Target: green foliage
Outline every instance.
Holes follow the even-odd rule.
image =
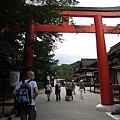
[[[65,64],[60,65],[62,66],[56,66],[56,78],[61,79],[65,79],[72,80],[73,76],[74,73],[73,68],[71,65]]]
[[[17,32],[15,31],[21,29],[25,30],[27,25],[36,22],[40,24],[54,24],[61,25],[61,24],[63,16],[59,15],[61,11],[66,9],[69,10],[71,6],[72,6],[78,3],[77,0],[1,0],[0,3],[0,49],[2,52],[2,58],[4,58],[8,61],[13,65],[17,64],[17,60],[22,61],[23,61],[23,56],[25,40],[25,32]],[[34,51],[34,55],[36,55],[36,57],[34,57],[34,69],[37,74],[42,77],[46,71],[47,72],[52,71],[52,66],[56,64],[57,64],[58,60],[53,60],[54,54],[51,54],[51,51],[54,51],[57,47],[55,43],[57,41],[58,41],[62,42],[61,37],[61,35],[57,33],[36,33],[35,36],[35,41],[30,43],[27,43],[33,45]],[[6,27],[10,27],[9,28],[11,32],[6,32]],[[65,17],[63,20],[66,20]]]
[[[13,29],[16,26],[20,28],[25,26],[23,25],[29,24],[34,21],[35,22],[37,22],[41,24],[61,24],[61,18],[62,16],[58,13],[64,9],[69,9],[70,7],[71,6],[76,4],[79,2],[76,0],[1,0],[0,5],[0,29],[5,27],[7,25]]]
[[[72,66],[74,71],[76,71],[76,68],[80,68],[81,66],[81,61],[77,61],[71,64],[71,66]]]
[[[18,59],[23,59],[23,46],[22,42],[19,41],[22,40],[23,40],[22,35],[19,34],[18,36],[18,33],[8,32],[4,32],[5,33],[0,36],[0,51],[1,49],[0,54],[0,56],[10,63],[11,63],[11,65],[16,63]]]
[[[51,54],[51,51],[55,51],[53,50],[56,49],[56,45],[53,43],[55,43],[55,39],[53,39],[53,36],[58,38],[59,39],[60,39],[59,36],[59,34],[51,33],[37,33],[36,36],[37,36],[34,41],[34,53],[35,57],[34,58],[34,71],[36,71],[36,73],[39,72],[39,76],[43,76],[44,78],[45,72],[47,72],[51,74],[52,72],[52,66],[55,64],[57,64],[58,60],[54,60],[54,58],[53,60],[54,54]],[[39,39],[38,40],[38,36],[40,36]],[[42,38],[40,38],[41,37],[42,35]]]

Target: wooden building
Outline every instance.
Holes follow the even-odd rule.
[[[80,63],[79,68],[75,73],[76,77],[76,82],[80,82],[79,81],[81,78],[85,83],[86,86],[89,86],[90,83],[93,79],[93,72],[97,70],[97,68],[90,67],[86,67],[89,66],[89,65],[94,63],[98,60],[96,59],[87,59],[83,58],[85,59],[81,59]]]
[[[79,68],[75,73],[77,75],[78,75],[76,79],[83,79],[87,85],[91,83],[94,84],[92,83],[96,84],[99,84],[98,70],[97,59],[81,59],[80,63],[80,67]],[[120,42],[111,47],[108,53],[107,54],[108,60],[108,64],[109,68],[110,78],[111,84],[116,84],[120,83],[120,82],[117,81],[120,81]]]

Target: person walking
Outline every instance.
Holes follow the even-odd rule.
[[[66,95],[66,99],[65,97],[66,101],[70,101],[70,96],[72,96],[72,89],[71,84],[67,79],[66,85],[65,83]]]
[[[85,90],[85,86],[83,80],[80,80],[79,85],[80,97],[83,101],[84,100],[83,95],[84,97],[84,93],[87,92]]]
[[[22,105],[21,103],[20,108],[20,120],[36,120],[37,115],[35,105],[35,100],[38,95],[38,89],[37,84],[34,80],[35,77],[34,72],[30,71],[28,71],[27,74],[28,79],[23,81],[25,82],[23,83],[27,83],[29,80],[29,82],[31,89],[31,100],[30,101],[32,102],[27,105]],[[19,90],[22,85],[23,82],[22,81],[20,82],[19,83],[15,88],[13,91],[13,95],[16,96],[17,96],[17,94]]]
[[[59,80],[57,80],[57,82],[55,86],[55,89],[56,101],[60,100],[59,101],[61,100],[61,94],[60,96],[61,90],[61,85]]]
[[[50,97],[52,90],[52,89],[49,79],[46,86],[46,92],[48,101],[50,101]]]
[[[75,95],[76,95],[75,90],[75,83],[73,79],[72,81],[72,91],[74,94]]]

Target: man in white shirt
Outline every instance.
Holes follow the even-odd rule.
[[[36,120],[36,116],[37,116],[36,112],[35,103],[35,98],[37,97],[38,93],[38,89],[37,84],[34,80],[35,76],[34,77],[34,72],[30,71],[28,71],[27,74],[28,79],[24,81],[26,82],[30,80],[29,85],[30,83],[31,89],[31,103],[29,105],[23,106],[21,104],[20,109],[20,118],[21,120]],[[13,91],[13,94],[16,95],[18,90],[19,90],[22,84],[22,81],[20,82],[19,83],[15,88]],[[28,119],[27,119],[27,115],[28,115]]]

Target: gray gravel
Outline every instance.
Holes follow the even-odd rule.
[[[104,112],[96,111],[96,105],[100,104],[100,94],[90,93],[88,90],[84,95],[84,100],[81,100],[79,95],[79,91],[77,87],[76,90],[76,95],[73,95],[73,100],[68,101],[65,101],[65,94],[66,94],[64,86],[63,88],[62,86],[61,95],[62,100],[57,102],[55,99],[55,95],[54,88],[53,86],[53,91],[51,95],[51,101],[47,101],[47,98],[45,94],[44,95],[44,90],[40,91],[40,92],[36,100],[37,118],[37,120],[115,120],[115,119]],[[20,120],[20,118],[12,116],[12,120]],[[6,120],[9,118],[4,117],[0,119],[1,120]],[[6,107],[7,110],[9,110],[8,108]],[[120,119],[116,119],[116,120],[120,120]],[[119,115],[118,118],[120,118]]]
[[[79,91],[77,87],[76,90],[76,95],[73,95],[73,102],[72,100],[67,102],[66,100],[65,102],[65,90],[66,89],[62,88],[61,97],[62,95],[62,100],[57,102],[55,99],[54,89],[53,87],[53,91],[51,95],[51,101],[47,101],[46,95],[44,93],[39,95],[37,99],[36,100],[37,115],[37,120],[70,120],[114,120],[113,118],[109,116],[104,112],[96,111],[96,105],[100,104],[100,96],[99,94],[91,93],[88,90],[84,95],[84,100],[81,100],[79,95]]]

